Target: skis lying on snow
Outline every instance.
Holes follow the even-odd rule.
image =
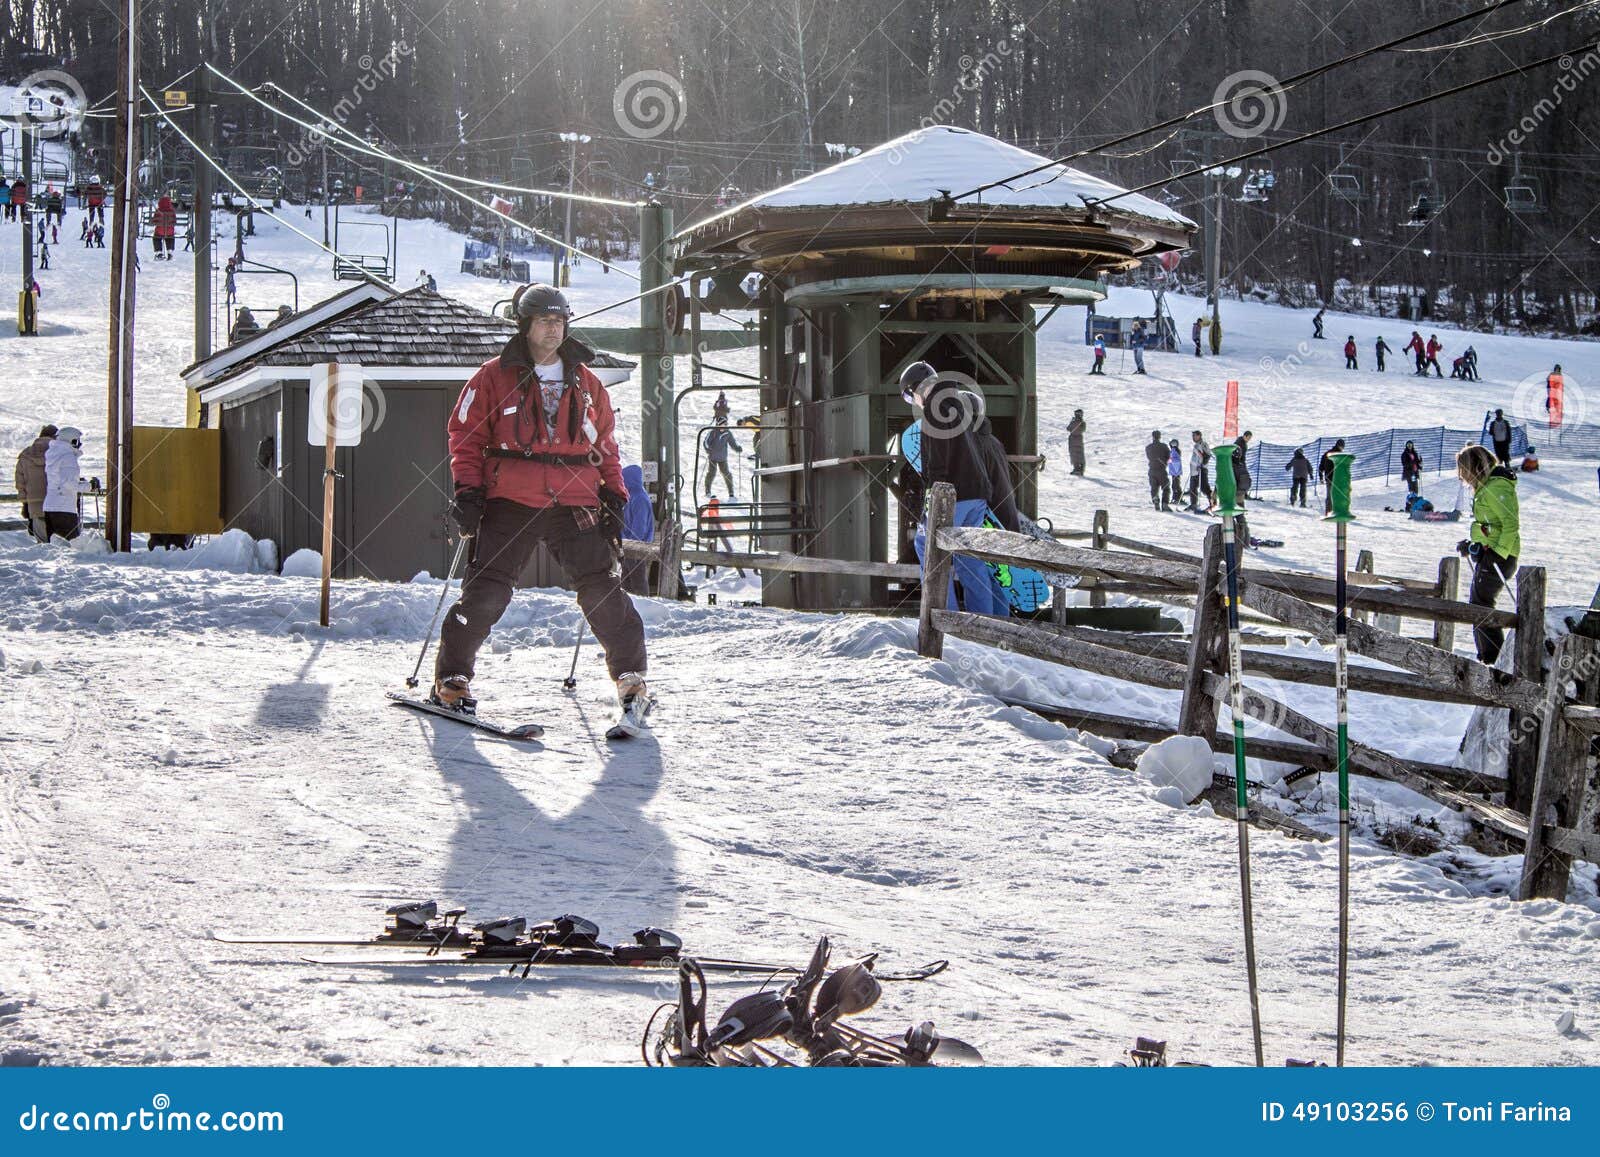
[[[612,945],[600,942],[598,924],[570,913],[531,926],[524,917],[499,918],[463,929],[458,926],[465,909],[453,909],[440,916],[435,900],[396,904],[386,910],[386,926],[381,934],[365,939],[292,932],[275,936],[225,932],[213,932],[214,941],[237,944],[408,949],[404,953],[386,954],[370,951],[339,957],[307,957],[311,963],[334,966],[505,964],[514,972],[520,965],[524,974],[534,967],[565,966],[627,968],[676,967],[682,954],[682,940],[672,932],[654,927],[634,932],[632,944]],[[704,970],[725,973],[751,973],[776,976],[797,974],[799,969],[770,962],[707,958],[701,962]],[[913,969],[878,974],[880,980],[921,981],[937,975],[948,967],[948,961],[937,960]]]
[[[545,733],[543,726],[531,723],[512,726],[503,726],[478,716],[475,709],[454,708],[422,698],[391,691],[386,693],[387,697],[396,704],[473,727],[507,739],[528,740],[539,738]]]

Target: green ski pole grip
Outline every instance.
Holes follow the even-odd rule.
[[[1238,448],[1233,443],[1214,447],[1212,452],[1216,462],[1216,475],[1215,488],[1219,507],[1217,514],[1224,518],[1231,518],[1243,513],[1243,509],[1237,505],[1237,481],[1234,471],[1232,459]]]
[[[1351,510],[1352,492],[1352,466],[1355,455],[1345,452],[1330,454],[1333,471],[1329,490],[1331,502],[1331,512],[1324,516],[1324,521],[1344,523],[1354,521],[1355,517]]]

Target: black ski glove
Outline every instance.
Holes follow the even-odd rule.
[[[1464,557],[1468,555],[1471,544],[1469,538],[1464,538],[1456,544],[1456,551]]]
[[[624,514],[627,503],[627,498],[603,486],[599,490],[599,497],[601,504],[601,521],[607,536],[619,550],[622,541],[624,525]]]
[[[477,533],[485,510],[486,498],[484,490],[480,488],[464,488],[457,491],[450,508],[450,515],[463,537],[474,537]]]

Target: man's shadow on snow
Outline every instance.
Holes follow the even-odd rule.
[[[677,916],[679,885],[672,839],[643,813],[660,788],[664,772],[661,753],[651,734],[610,745],[603,736],[610,720],[590,705],[561,698],[541,709],[507,714],[507,720],[532,717],[549,728],[543,739],[535,742],[506,740],[443,720],[418,715],[416,721],[443,780],[467,809],[452,838],[438,889],[452,904],[469,908],[468,920],[522,914],[534,922],[570,912],[598,922],[603,942],[631,944],[633,931],[649,926],[671,927]],[[547,811],[540,801],[561,787],[561,778],[598,760],[601,774],[576,807],[566,812]]]
[[[307,680],[323,652],[326,640],[318,638],[293,682],[273,684],[265,689],[258,703],[254,721],[256,726],[275,730],[314,731],[318,729],[327,711],[330,699],[331,685]]]

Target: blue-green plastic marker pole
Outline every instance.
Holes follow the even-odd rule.
[[[1330,487],[1331,511],[1323,519],[1334,523],[1336,534],[1335,663],[1338,804],[1339,810],[1339,912],[1337,994],[1336,1065],[1344,1065],[1346,1033],[1346,1004],[1348,980],[1349,878],[1349,838],[1348,703],[1347,524],[1355,519],[1351,509],[1351,467],[1355,455],[1347,453],[1331,454],[1333,471]]]
[[[1230,443],[1213,448],[1216,465],[1216,489],[1224,541],[1230,696],[1236,783],[1236,807],[1244,939],[1255,1058],[1258,1068],[1264,1065],[1254,934],[1249,845],[1249,807],[1244,730],[1242,672],[1238,602],[1238,571],[1235,518],[1244,512],[1237,504],[1236,482],[1232,462],[1236,447]]]

